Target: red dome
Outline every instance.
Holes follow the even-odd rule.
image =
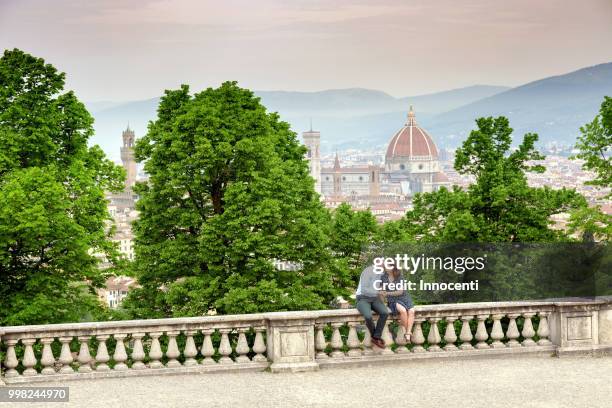
[[[404,127],[399,130],[392,138],[388,146],[386,154],[387,159],[397,158],[420,159],[425,157],[430,158],[438,158],[438,153],[437,148],[431,137],[426,131],[419,127],[416,123],[414,113],[411,109],[408,115],[408,120]]]

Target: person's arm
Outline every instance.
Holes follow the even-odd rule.
[[[393,291],[389,290],[386,290],[385,296],[391,296],[395,297],[403,295],[405,292],[405,290],[397,290]],[[398,278],[394,283],[402,282],[403,280],[403,276],[401,273]]]

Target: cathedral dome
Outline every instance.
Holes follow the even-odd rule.
[[[389,143],[386,154],[386,160],[396,159],[409,160],[429,160],[438,158],[438,153],[437,148],[431,137],[427,132],[417,125],[412,107],[410,107],[406,124],[394,135]]]

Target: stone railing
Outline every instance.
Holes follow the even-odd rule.
[[[418,306],[410,344],[406,344],[401,327],[390,318],[382,334],[387,346],[383,349],[373,347],[361,317],[355,309],[266,313],[258,314],[31,326],[0,327],[0,339],[2,355],[0,384],[114,376],[130,376],[235,370],[303,371],[340,365],[367,364],[397,360],[431,358],[453,358],[524,353],[551,354],[607,352],[612,351],[612,299],[541,302],[505,302]]]

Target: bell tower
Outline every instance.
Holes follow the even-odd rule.
[[[135,135],[134,131],[130,129],[128,123],[127,129],[122,132],[123,144],[121,148],[121,158],[124,169],[125,168],[127,175],[125,183],[127,189],[131,189],[134,185],[136,181],[137,171],[136,160],[135,162],[134,151]]]
[[[312,123],[311,125],[311,129],[302,133],[304,143],[307,148],[306,158],[308,159],[310,168],[310,175],[315,181],[315,189],[317,193],[321,194],[321,177],[320,154],[320,132],[312,129]]]

